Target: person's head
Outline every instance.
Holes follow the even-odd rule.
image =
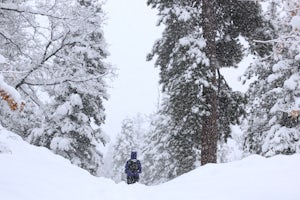
[[[136,159],[137,157],[137,152],[133,151],[132,153],[131,151],[131,159]]]

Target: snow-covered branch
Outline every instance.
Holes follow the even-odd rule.
[[[39,83],[33,83],[24,81],[24,84],[34,86],[50,86],[57,85],[68,82],[81,83],[87,82],[93,80],[95,80],[105,77],[108,73],[101,75],[88,78],[84,79],[77,79],[76,81],[76,77],[74,77],[71,79],[65,79],[57,81],[46,83],[47,82]]]
[[[21,95],[12,87],[7,84],[4,80],[3,76],[0,73],[0,96],[3,100],[7,102],[11,110],[16,111],[14,110],[18,110],[22,111],[24,109],[25,103],[21,98]]]
[[[29,55],[24,52],[23,51],[20,46],[9,37],[5,35],[5,34],[0,31],[0,36],[1,36],[10,43],[14,46],[15,46],[18,51],[23,55],[27,57],[31,57]]]
[[[74,43],[65,43],[67,37],[70,33],[70,31],[68,31],[65,35],[61,42],[61,45],[55,49],[55,50],[50,53],[48,53],[49,48],[52,43],[52,41],[49,41],[45,48],[44,55],[43,53],[43,58],[41,62],[30,70],[20,81],[16,86],[16,88],[18,88],[25,83],[25,81],[30,75],[41,67],[51,58],[53,57],[60,51],[65,47],[70,45],[74,45]]]
[[[57,19],[66,20],[69,18],[53,15],[46,12],[43,12],[34,10],[27,8],[25,9],[27,10],[18,7],[16,6],[6,4],[2,3],[0,3],[0,10],[10,11],[20,13],[25,13],[35,15],[39,15],[53,18]]]
[[[266,44],[271,43],[278,43],[282,42],[287,39],[295,39],[298,37],[294,35],[287,35],[289,36],[280,37],[275,39],[269,40],[252,40],[257,43],[262,43]]]

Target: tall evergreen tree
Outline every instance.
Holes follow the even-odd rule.
[[[189,155],[189,162],[178,163],[178,168],[183,167],[187,164],[189,166],[193,166],[196,158],[195,149],[201,150],[202,156],[201,160],[202,164],[210,162],[216,162],[217,144],[218,138],[224,138],[230,136],[228,132],[223,136],[219,134],[226,132],[220,130],[228,130],[231,123],[236,123],[238,118],[243,112],[240,102],[244,102],[241,94],[235,93],[228,87],[224,79],[219,71],[220,68],[236,66],[239,61],[243,58],[243,51],[242,46],[239,42],[239,35],[250,41],[254,37],[261,38],[266,37],[262,28],[266,25],[262,19],[259,5],[253,2],[237,1],[238,0],[226,1],[179,1],[149,0],[148,4],[159,10],[160,20],[160,24],[164,23],[165,27],[162,38],[155,43],[152,53],[148,57],[149,61],[157,55],[155,65],[160,68],[160,83],[162,84],[163,92],[168,96],[164,112],[171,117],[171,133],[177,141],[172,143],[177,146],[176,151],[178,156],[177,159],[181,161],[184,156]],[[230,102],[236,102],[232,105],[237,105],[239,111],[233,114],[235,110],[224,105]],[[227,118],[229,123],[223,124],[222,120],[227,116],[222,113],[231,113]],[[258,53],[264,53],[269,49],[265,48]],[[249,42],[254,51],[253,43]],[[184,148],[191,145],[194,148]]]
[[[169,118],[161,113],[159,113],[152,116],[150,126],[146,135],[145,141],[143,149],[143,158],[142,162],[143,166],[143,173],[141,177],[141,182],[148,185],[154,185],[162,183],[174,178],[180,174],[188,171],[182,171],[182,168],[176,168],[179,164],[180,161],[176,155],[176,152],[173,151],[175,146],[172,144],[170,136],[172,137],[170,128],[169,123],[171,122]],[[190,166],[188,166],[187,170],[190,170]],[[190,158],[188,156],[186,159]]]

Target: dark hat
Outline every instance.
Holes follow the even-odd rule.
[[[136,159],[137,157],[137,152],[133,151],[132,153],[131,151],[131,159]]]

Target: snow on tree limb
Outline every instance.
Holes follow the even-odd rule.
[[[0,97],[7,102],[11,110],[15,111],[16,110],[22,111],[24,109],[25,103],[21,98],[21,95],[17,92],[19,91],[15,90],[12,86],[10,86],[6,83],[5,82],[3,77],[0,73]]]
[[[2,3],[0,3],[0,10],[13,11],[11,12],[25,13],[35,15],[39,15],[53,18],[58,19],[64,19],[62,20],[68,19],[68,18],[56,16],[57,15],[52,15],[48,13],[34,10],[27,8],[26,9],[22,8],[19,7],[12,4]]]

